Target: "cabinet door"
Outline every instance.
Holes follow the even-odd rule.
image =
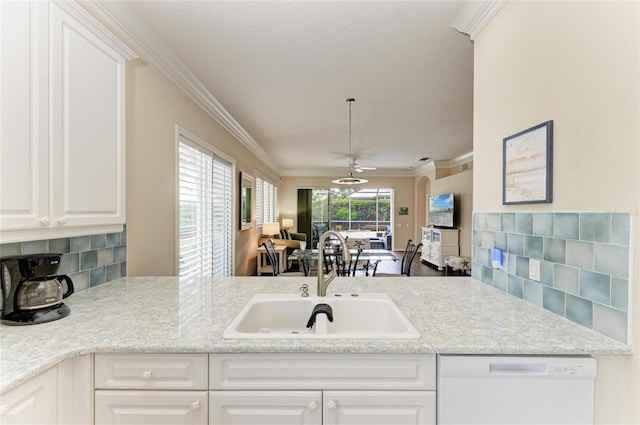
[[[124,80],[125,60],[118,52],[86,28],[56,4],[51,4],[51,79],[53,98],[51,115],[52,125],[52,192],[52,226],[78,226],[120,224],[124,223]]]
[[[47,2],[10,2],[0,1],[0,94],[0,179],[0,230],[32,229],[49,226],[48,110]]]
[[[436,400],[435,391],[325,391],[323,397],[323,425],[360,425],[411,425],[436,424]]]
[[[57,369],[54,367],[12,390],[0,396],[0,423],[17,425],[21,424],[30,425],[37,424],[42,425],[53,424],[57,424]]]
[[[243,425],[247,424],[258,425],[306,425],[313,424],[318,425],[322,424],[321,391],[210,391],[209,423],[219,425]]]
[[[109,390],[97,390],[95,394],[95,425],[112,424],[128,425],[132,424],[141,425],[147,424],[151,425],[207,424],[207,393],[203,391],[131,391]]]

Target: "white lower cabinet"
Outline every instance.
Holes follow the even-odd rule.
[[[436,370],[435,355],[297,355],[239,354],[235,355],[210,355],[209,381],[210,389],[209,423],[219,425],[235,424],[252,425],[278,424],[373,425],[436,424]]]
[[[318,425],[322,423],[322,391],[209,391],[209,424],[245,425],[250,424],[291,425]]]
[[[329,425],[395,425],[436,424],[436,404],[435,391],[210,391],[209,424],[231,425]]]
[[[207,424],[207,391],[137,391],[115,390],[97,390],[95,394],[95,424],[143,425],[147,424],[152,425],[172,424],[199,425]]]
[[[0,423],[7,424],[40,424],[44,425],[51,424],[57,424],[57,368],[54,367],[22,384],[16,388],[0,396]]]

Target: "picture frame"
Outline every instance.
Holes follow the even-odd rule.
[[[549,120],[503,139],[503,205],[547,203],[552,203],[553,157],[553,121]]]
[[[407,207],[398,207],[398,215],[408,215],[409,213],[409,208]]]
[[[239,184],[240,190],[239,197],[239,229],[242,230],[250,229],[253,225],[253,208],[252,208],[254,189],[254,184],[255,178],[251,175],[245,172],[239,172]]]

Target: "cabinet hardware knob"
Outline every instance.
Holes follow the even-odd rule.
[[[0,416],[4,416],[5,415],[9,412],[10,408],[8,405],[4,405],[0,406]]]
[[[44,225],[48,225],[50,222],[50,218],[46,216],[41,218],[40,218],[39,222]]]
[[[337,407],[337,402],[333,400],[330,400],[327,405],[329,410],[335,410]]]
[[[142,372],[141,377],[144,379],[150,379],[152,375],[151,371],[149,370]]]
[[[191,411],[192,410],[198,410],[200,407],[200,401],[195,401],[190,404]]]
[[[308,405],[308,409],[311,411],[316,411],[318,408],[318,403],[317,405],[316,401],[311,401]]]
[[[61,224],[65,224],[67,221],[66,217],[59,217],[57,220],[58,223]]]

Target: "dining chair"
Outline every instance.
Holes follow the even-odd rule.
[[[341,253],[332,253],[325,250],[323,252],[324,259],[323,263],[325,268],[325,273],[330,273],[331,269],[335,269],[338,276],[354,277],[356,271],[362,249],[358,249],[355,255],[351,255],[351,261],[345,261]]]
[[[271,240],[262,243],[263,247],[264,246],[269,264],[268,266],[267,273],[271,273],[272,276],[276,276],[280,275],[279,264],[278,258],[273,242]],[[291,276],[308,276],[309,274],[308,265],[306,261],[301,260],[300,263],[302,264],[303,272],[289,271],[285,271],[282,275]]]
[[[388,273],[384,273],[376,274],[374,269],[373,276],[410,276],[411,270],[411,265],[418,251],[421,247],[423,243],[414,244],[411,239],[409,239],[405,248],[401,263],[400,274]]]

